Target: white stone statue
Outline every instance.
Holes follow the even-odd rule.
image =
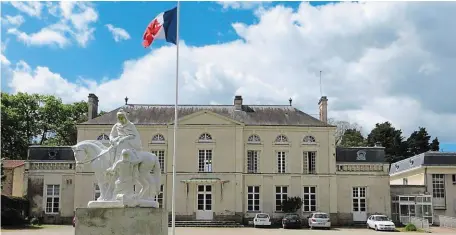
[[[111,134],[111,146],[107,147],[100,142],[95,140],[91,140],[81,141],[72,147],[74,154],[77,167],[80,168],[82,164],[90,163],[98,183],[100,190],[100,197],[95,201],[90,201],[87,207],[130,207],[137,206],[158,208],[158,204],[154,197],[159,193],[161,172],[160,165],[158,158],[155,154],[145,151],[141,151],[142,147],[138,132],[134,124],[128,121],[125,113],[121,109],[117,116],[119,122],[114,125]],[[133,186],[137,181],[141,186],[140,192],[136,195],[133,191]]]

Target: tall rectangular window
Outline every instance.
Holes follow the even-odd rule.
[[[47,214],[51,214],[58,213],[59,211],[59,207],[60,199],[59,201],[60,191],[60,185],[46,185],[46,208],[45,210]]]
[[[199,150],[198,153],[198,171],[201,172],[212,172],[212,150]]]
[[[317,207],[316,198],[316,187],[314,186],[305,186],[304,188],[303,207],[303,211],[306,212],[315,212]]]
[[[248,193],[247,204],[248,206],[247,210],[250,211],[260,211],[260,186],[248,186]]]
[[[286,173],[286,152],[282,151],[278,151],[280,152],[277,152],[277,172],[280,173]]]
[[[445,185],[444,174],[432,174],[432,179],[433,193],[433,197],[438,198],[444,198],[445,196]]]
[[[163,150],[152,150],[151,152],[157,156],[159,160],[161,171],[163,174],[165,171],[165,151]]]
[[[155,199],[159,204],[160,208],[164,208],[163,201],[163,194],[164,190],[164,186],[163,183],[160,187],[160,191],[158,193],[155,197]]]
[[[254,150],[249,150],[247,153],[247,172],[250,173],[258,173],[258,151]]]
[[[304,152],[303,153],[303,173],[306,174],[316,174],[316,152],[314,151],[306,151]]]
[[[282,203],[286,198],[287,200],[287,192],[288,186],[276,186],[276,190],[275,195],[276,196],[275,203],[275,210],[279,212],[282,211]]]

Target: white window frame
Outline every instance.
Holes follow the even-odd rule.
[[[209,172],[213,172],[212,169],[213,150],[211,149],[198,149],[198,162],[197,160],[198,168],[198,172],[200,173]],[[201,153],[204,152],[204,153],[202,156]]]
[[[257,185],[252,185],[254,186],[247,186],[247,211],[250,212],[260,212],[261,210],[261,195],[260,193],[261,187]],[[257,203],[255,202],[256,200],[257,202]]]
[[[59,214],[60,212],[60,207],[61,203],[60,198],[60,185],[58,184],[47,184],[45,190],[45,202],[44,200],[45,205],[44,206],[45,210],[45,214]],[[58,200],[57,212],[54,212],[55,206],[54,208],[55,200],[55,199],[59,199]],[[48,207],[48,201],[47,203],[48,198],[51,198],[51,206],[52,207]],[[51,187],[52,187],[52,192],[50,196],[48,193],[48,188]],[[49,212],[48,213],[48,208],[50,208],[51,211]]]
[[[165,136],[159,133],[155,134],[152,138],[151,143],[156,144],[164,144],[166,141],[167,140],[163,137]]]
[[[303,189],[303,203],[302,208],[303,212],[316,212],[317,210],[317,187],[315,186],[304,186]],[[312,195],[314,198],[314,206],[312,203]],[[313,206],[315,207],[313,211],[312,209],[312,205]],[[306,196],[308,196],[308,199],[306,199]],[[313,190],[315,192],[312,192],[312,188]],[[307,191],[306,193],[306,189],[308,189]]]
[[[156,196],[155,195],[155,200],[159,203],[159,207],[161,208],[165,208],[163,202],[164,204],[164,184],[161,184],[160,186],[160,190]]]
[[[316,163],[317,155],[317,151],[303,151],[303,174],[316,174],[317,165]],[[309,169],[309,161],[311,165]],[[313,171],[311,170],[312,168],[313,166]]]
[[[275,195],[274,202],[275,205],[274,210],[277,212],[281,212],[283,211],[281,205],[284,200],[288,198],[288,186],[275,186],[274,191]],[[280,195],[280,199],[277,199],[277,195]],[[280,203],[277,202],[281,201],[280,202]]]
[[[154,154],[158,157],[160,165],[161,171],[161,173],[165,173],[165,150],[159,149],[150,150],[152,151],[150,152]]]
[[[247,173],[258,173],[259,171],[259,150],[248,150],[247,153]],[[250,154],[252,153],[253,155],[251,156]]]
[[[445,198],[445,175],[443,174],[432,174],[432,192],[433,198]]]
[[[246,141],[250,144],[261,144],[261,137],[260,139],[259,135],[255,134],[253,134],[248,137],[248,141]]]
[[[210,143],[214,141],[212,137],[213,136],[208,133],[203,133],[199,136],[198,141],[199,142],[206,143]]]
[[[306,137],[305,135],[302,141],[303,144],[316,144],[316,138],[314,136],[310,135],[306,135]]]
[[[275,144],[284,145],[285,145],[289,144],[289,140],[287,136],[283,134],[279,134],[275,139]]]
[[[280,151],[276,151],[276,169],[277,173],[283,174],[287,173],[287,157],[288,153],[287,151],[279,150]]]
[[[367,187],[359,186],[354,186],[356,187],[352,187],[352,211],[355,212],[367,212]],[[357,210],[355,210],[355,200],[357,205]],[[362,206],[362,202],[364,201],[364,206]],[[364,210],[361,209],[364,208]]]
[[[97,183],[94,183],[94,200],[96,201],[101,194],[101,191]]]

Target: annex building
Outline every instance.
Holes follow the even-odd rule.
[[[258,105],[244,104],[241,96],[236,96],[230,105],[179,105],[179,123],[177,135],[178,149],[176,160],[177,177],[176,196],[176,220],[231,220],[240,222],[253,217],[256,212],[265,212],[276,218],[283,215],[281,203],[285,198],[295,196],[303,198],[303,206],[299,212],[304,216],[312,212],[319,211],[330,213],[333,224],[345,224],[358,221],[365,222],[369,214],[378,212],[391,216],[389,166],[384,157],[384,147],[360,148],[335,148],[335,126],[327,125],[327,108],[328,100],[324,95],[319,101],[320,119],[313,117],[290,105]],[[36,147],[29,152],[29,161],[26,165],[29,185],[29,198],[34,201],[34,211],[57,223],[72,218],[74,209],[78,207],[86,207],[88,201],[95,199],[99,193],[95,177],[89,166],[79,171],[75,171],[70,147],[59,147],[57,154],[54,150]],[[109,135],[112,127],[116,122],[116,113],[120,108],[128,113],[128,119],[135,124],[141,135],[143,150],[154,152],[160,159],[162,174],[162,191],[158,197],[160,205],[171,210],[174,105],[145,105],[127,104],[98,117],[98,98],[93,94],[89,94],[89,121],[78,125],[78,141],[98,139],[109,145]],[[32,157],[33,151],[46,157]]]

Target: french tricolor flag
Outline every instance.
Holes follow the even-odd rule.
[[[177,7],[172,9],[161,13],[152,20],[147,27],[143,35],[143,46],[146,48],[150,46],[155,39],[166,39],[166,41],[171,43],[176,44],[177,32]]]

